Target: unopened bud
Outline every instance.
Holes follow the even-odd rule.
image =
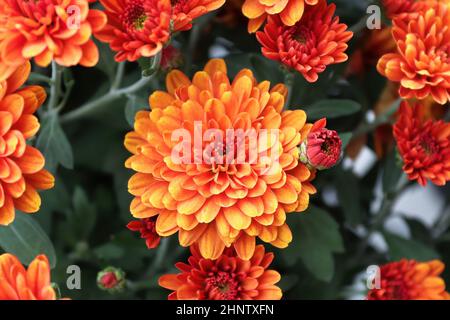
[[[113,267],[107,267],[102,271],[98,273],[97,278],[97,283],[99,288],[111,292],[117,292],[122,290],[125,286],[125,273],[120,269]]]
[[[300,146],[300,161],[312,168],[319,170],[329,169],[338,163],[342,154],[342,141],[336,131],[325,128],[326,124],[326,119],[321,119],[314,124],[306,139],[302,143]]]

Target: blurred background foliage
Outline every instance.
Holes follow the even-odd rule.
[[[179,246],[176,236],[162,241],[158,249],[148,250],[144,241],[125,227],[132,218],[129,211],[130,196],[127,191],[127,181],[132,173],[123,166],[128,154],[123,145],[124,134],[132,129],[134,114],[139,110],[148,108],[148,97],[151,92],[164,87],[164,72],[160,72],[147,86],[132,95],[118,97],[102,107],[78,117],[69,116],[82,105],[106,95],[115,78],[118,66],[107,46],[98,42],[102,61],[94,68],[74,68],[62,70],[67,102],[60,114],[40,110],[41,129],[38,137],[34,142],[46,156],[48,169],[56,174],[56,187],[43,193],[41,211],[33,216],[18,214],[13,226],[0,228],[0,248],[15,253],[25,262],[30,261],[37,252],[45,252],[51,260],[53,281],[59,284],[62,296],[74,299],[166,299],[168,292],[157,285],[157,279],[162,274],[175,271],[173,263],[187,259],[188,249]],[[398,198],[412,186],[406,182],[395,150],[380,158],[371,159],[363,173],[353,169],[358,158],[349,149],[340,165],[326,172],[320,172],[314,183],[320,192],[311,198],[310,208],[304,213],[287,215],[295,239],[286,250],[279,250],[268,245],[266,250],[275,252],[276,258],[272,267],[282,274],[281,286],[287,299],[343,299],[356,298],[364,295],[365,271],[368,266],[402,258],[430,259],[439,257],[450,266],[449,188],[432,188],[432,193],[446,201],[432,225],[424,223],[427,210],[419,212],[417,217],[401,217],[409,235],[384,227]],[[272,84],[288,81],[292,87],[291,109],[302,108],[308,113],[310,122],[327,116],[328,128],[339,131],[345,145],[362,145],[374,154],[373,131],[377,125],[387,123],[398,105],[398,100],[383,114],[373,117],[373,109],[386,85],[386,80],[378,74],[373,66],[362,76],[348,76],[348,63],[328,67],[315,84],[308,84],[298,73],[290,79],[278,64],[263,57],[255,37],[247,33],[245,20],[239,10],[240,1],[229,0],[220,11],[199,19],[191,31],[177,35],[171,43],[181,49],[184,63],[180,67],[191,76],[202,67],[211,56],[225,57],[232,77],[242,68],[251,68],[259,80],[270,80]],[[355,33],[348,50],[349,56],[365,41],[366,8],[371,1],[355,0],[336,0],[337,14]],[[97,288],[96,274],[107,266],[119,267],[126,272],[128,287],[120,293],[112,295]],[[82,270],[82,290],[67,290],[67,266],[77,264]],[[122,86],[132,85],[140,78],[141,71],[138,64],[126,63]],[[30,82],[48,87],[51,70],[34,67]],[[449,267],[444,277],[450,282]],[[382,243],[378,246],[372,240]]]

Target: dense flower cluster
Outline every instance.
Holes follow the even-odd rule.
[[[400,261],[391,263],[381,266],[379,282],[379,288],[375,288],[369,291],[367,298],[369,300],[450,300],[450,294],[445,291],[445,282],[440,276],[444,269],[444,265],[441,261],[437,260],[426,262],[418,262],[414,260],[407,260],[405,259]]]

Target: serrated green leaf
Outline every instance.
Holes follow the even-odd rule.
[[[336,171],[336,181],[335,179],[336,186],[339,202],[343,210],[344,214],[346,218],[346,222],[353,226],[355,226],[363,221],[364,215],[364,211],[361,205],[360,200],[360,194],[359,183],[357,177],[350,171],[339,168]]]
[[[49,260],[51,268],[54,268],[56,264],[56,255],[55,250],[49,238],[36,221],[29,215],[16,211],[16,216],[14,222],[8,226],[0,226],[0,246],[7,252],[15,255],[23,264],[28,265],[37,256],[41,254],[45,254]]]
[[[339,133],[340,139],[341,137],[342,145],[342,150],[346,150],[345,149],[351,140],[353,135],[353,133],[351,132],[347,132],[343,133]]]
[[[397,160],[397,150],[394,148],[387,156],[384,162],[382,179],[383,191],[387,194],[393,192],[397,189],[400,179],[403,175],[403,171]]]
[[[383,234],[389,248],[388,252],[391,260],[410,259],[414,259],[420,261],[426,261],[439,258],[439,254],[432,248],[427,246],[422,243],[412,239],[406,239],[390,233],[385,231]]]
[[[288,265],[294,265],[299,258],[309,271],[317,278],[327,282],[332,279],[334,272],[334,262],[333,253],[339,253],[344,251],[343,242],[339,230],[339,226],[336,222],[326,211],[314,206],[312,206],[304,213],[290,214],[289,224],[294,233],[294,237],[293,241],[287,248],[283,250],[283,256]]]
[[[58,165],[61,164],[64,168],[73,169],[74,163],[73,154],[71,145],[66,136],[59,123],[57,114],[52,112],[46,115],[41,121],[41,128],[39,136],[37,140],[36,147],[44,154],[46,161],[46,167],[50,172],[55,172]]]
[[[134,127],[135,116],[138,111],[148,108],[148,102],[144,101],[145,100],[137,96],[130,96],[125,107],[125,117],[127,121],[132,128]]]
[[[312,120],[316,120],[322,118],[326,118],[328,119],[341,117],[351,115],[360,111],[361,109],[361,105],[355,101],[343,99],[331,99],[327,100],[322,100],[304,108],[304,109],[308,115],[308,119]]]

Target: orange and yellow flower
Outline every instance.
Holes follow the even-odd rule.
[[[113,51],[117,52],[114,59],[119,62],[127,60],[134,61],[142,57],[151,57],[159,53],[170,38],[170,28],[172,8],[170,0],[100,0],[101,4],[105,7],[105,11],[108,18],[108,22],[105,28],[95,35],[101,40],[108,43]]]
[[[181,272],[177,274],[173,274],[163,275],[159,280],[160,286],[175,291],[169,295],[169,300],[280,300],[282,296],[282,291],[276,284],[280,279],[280,274],[276,271],[267,269],[275,256],[271,253],[265,253],[265,249],[262,245],[258,245],[249,261],[244,261],[238,257],[233,249],[228,249],[216,260],[204,259],[201,255],[196,246],[191,246],[191,256],[188,260],[188,264],[179,262],[175,265]]]
[[[0,255],[0,300],[56,300],[56,294],[51,284],[49,261],[45,255],[39,255],[33,260],[27,270],[14,255],[7,253]]]
[[[255,248],[255,236],[282,249],[292,240],[292,234],[286,223],[286,213],[306,210],[309,200],[309,195],[317,192],[310,182],[314,175],[305,165],[298,161],[299,155],[298,147],[313,125],[306,123],[306,114],[303,110],[283,111],[288,88],[281,84],[274,86],[271,90],[269,81],[258,83],[250,69],[241,70],[231,83],[227,76],[227,67],[223,60],[215,59],[208,62],[203,71],[197,72],[192,80],[178,70],[171,71],[166,78],[167,91],[156,91],[148,98],[152,111],[142,111],[137,114],[133,131],[126,135],[125,147],[133,154],[126,162],[126,166],[137,172],[129,181],[129,192],[135,197],[131,204],[131,213],[136,219],[157,216],[156,230],[160,236],[169,236],[178,233],[181,246],[189,246],[196,243],[202,256],[208,259],[217,259],[227,247],[234,246],[239,257],[245,260],[251,259]],[[223,146],[206,141],[197,142],[196,136],[203,136],[212,130],[221,132],[222,137],[226,137],[229,130],[255,133],[255,140],[262,146],[254,155],[250,155],[252,149],[248,140],[232,141],[232,145]],[[181,127],[193,141],[183,140],[182,145],[190,159],[194,153],[193,162],[174,161],[173,152],[179,151],[179,140],[173,141],[173,136]],[[254,161],[240,162],[236,156],[237,148],[245,152],[245,159],[252,157]],[[278,139],[273,138],[278,133]],[[271,156],[278,154],[278,158]]]
[[[416,98],[421,100],[431,95],[437,103],[444,104],[450,100],[450,48],[448,44],[450,40],[450,9],[447,3],[430,2],[426,9],[405,16],[394,18],[393,23],[394,24],[392,33],[397,44],[397,52],[385,54],[379,61],[377,67],[378,71],[392,81],[400,83],[399,95],[404,99]]]
[[[308,6],[305,11],[301,20],[292,26],[288,26],[284,24],[280,17],[276,16],[269,17],[268,22],[264,28],[264,32],[261,31],[256,34],[258,40],[262,46],[262,52],[264,56],[275,61],[279,61],[288,67],[300,72],[308,82],[315,82],[318,78],[318,74],[324,71],[328,65],[340,63],[346,61],[349,57],[344,53],[348,47],[347,42],[352,38],[353,34],[351,31],[347,31],[347,26],[339,22],[339,17],[334,16],[336,5],[334,4],[327,5],[326,1],[322,0],[314,6]]]
[[[441,120],[435,121],[426,118],[424,114],[426,109],[419,103],[414,106],[410,106],[405,100],[400,107],[398,119],[394,126],[393,132],[396,140],[399,152],[403,160],[403,170],[408,176],[410,180],[417,180],[420,185],[425,186],[428,180],[439,186],[445,185],[450,178],[450,123]]]
[[[2,70],[7,66],[16,67],[22,64],[27,60],[33,58],[36,63],[41,66],[47,66],[53,60],[63,66],[70,66],[79,65],[90,67],[95,66],[99,58],[99,52],[91,37],[92,33],[100,30],[106,24],[106,17],[103,12],[89,8],[89,2],[85,0],[38,0],[34,1],[18,0],[4,0],[0,10],[0,63]]]
[[[216,10],[223,6],[226,0],[176,0],[172,2],[173,7],[172,11],[173,29],[176,33],[176,31],[185,31],[191,29],[193,20],[212,11]]]
[[[320,0],[273,0],[269,1],[265,0],[245,0],[242,10],[243,14],[249,19],[248,30],[251,33],[256,32],[263,24],[268,16],[273,16],[277,15],[285,26],[294,26],[302,17],[304,12],[308,6],[313,6],[318,4]]]
[[[445,290],[445,282],[440,276],[445,268],[444,264],[439,260],[435,260],[427,262],[418,262],[414,260],[409,260],[403,259],[403,260],[386,264],[380,268],[380,287],[370,290],[367,297],[368,300],[450,300],[450,295]]]
[[[52,188],[55,180],[52,175],[44,169],[45,160],[40,151],[27,144],[27,140],[33,137],[39,129],[39,121],[33,114],[41,105],[46,97],[45,89],[38,86],[31,86],[20,88],[27,79],[31,69],[30,63],[26,62],[5,80],[0,83],[0,225],[7,225],[14,221],[15,209],[28,213],[32,213],[38,211],[41,203],[41,199],[37,191]]]

